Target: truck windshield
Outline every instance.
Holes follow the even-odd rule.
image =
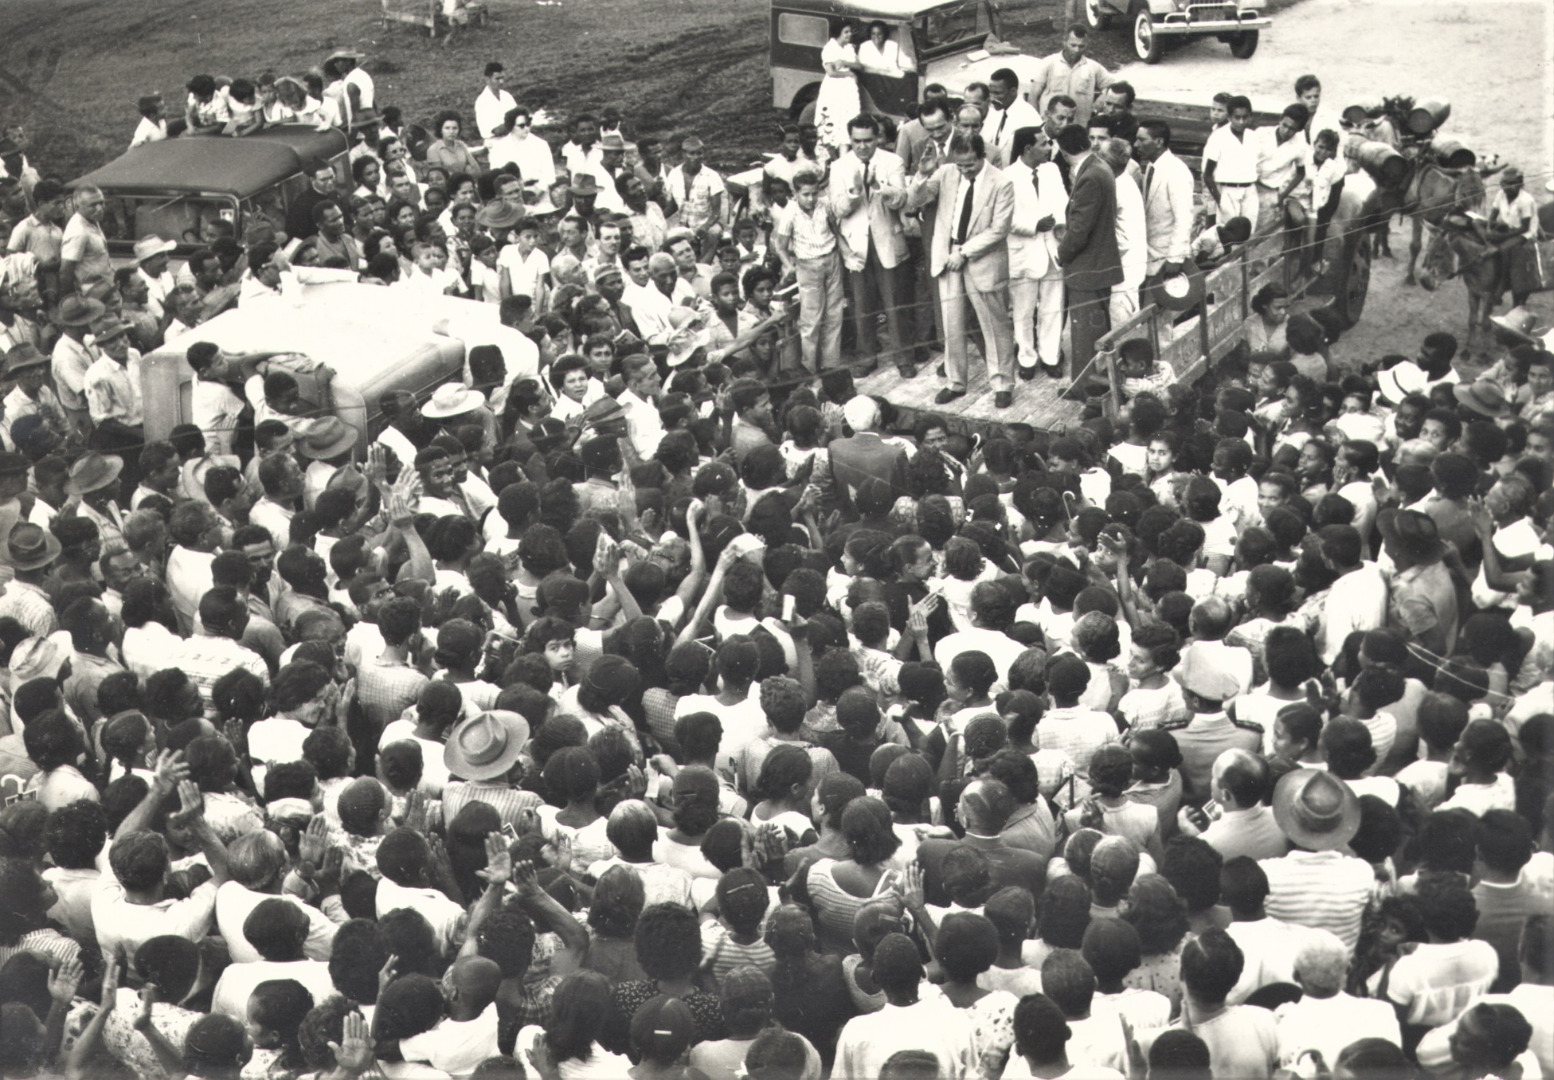
[[[218,196],[196,195],[119,195],[109,192],[106,199],[106,213],[102,224],[107,239],[127,243],[151,235],[173,240],[183,247],[208,246],[217,237],[212,224],[224,220],[235,223],[236,207],[230,199]]]
[[[940,52],[951,47],[975,47],[990,29],[982,19],[983,0],[963,0],[959,3],[935,9],[922,16],[916,24],[917,36],[921,45],[920,52],[925,55]]]

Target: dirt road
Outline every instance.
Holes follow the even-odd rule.
[[[1316,73],[1324,83],[1324,111],[1336,111],[1353,102],[1399,93],[1449,99],[1453,112],[1443,129],[1483,155],[1494,154],[1525,169],[1529,189],[1540,202],[1551,198],[1544,186],[1554,173],[1554,7],[1541,0],[1466,5],[1443,0],[1306,0],[1278,14],[1252,60],[1236,61],[1224,45],[1211,41],[1184,46],[1156,65],[1129,64],[1120,71],[1144,97],[1201,102],[1218,90],[1248,94],[1257,108],[1277,112],[1293,100],[1294,79],[1307,72]],[[1340,357],[1373,357],[1392,352],[1412,352],[1424,333],[1440,329],[1464,336],[1467,317],[1466,290],[1453,281],[1434,293],[1403,285],[1409,229],[1395,221],[1391,243],[1398,259],[1377,261],[1364,318],[1336,347]],[[1554,309],[1554,294],[1540,294],[1535,305]],[[1121,28],[1106,33],[1126,36]]]

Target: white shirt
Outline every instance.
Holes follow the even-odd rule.
[[[232,963],[224,969],[213,990],[211,1012],[228,1016],[241,1022],[246,1021],[248,1002],[254,991],[262,982],[284,979],[294,980],[305,986],[317,1004],[337,993],[329,973],[327,963],[308,959],[285,962],[261,960],[243,963]]]
[[[141,944],[156,936],[171,935],[198,940],[210,931],[217,890],[215,883],[207,880],[183,900],[166,899],[154,905],[133,904],[127,901],[124,888],[114,880],[104,880],[91,902],[91,912],[99,946],[107,962],[115,963],[116,952],[122,948],[132,957]]]
[[[1280,190],[1293,179],[1296,169],[1306,166],[1310,148],[1298,132],[1282,144],[1278,142],[1277,127],[1257,130],[1256,134],[1259,138],[1258,180],[1263,185]]]
[[[1205,164],[1215,163],[1215,182],[1222,184],[1251,184],[1257,182],[1260,151],[1257,133],[1249,127],[1239,139],[1227,124],[1212,131],[1206,141],[1202,157]]]
[[[141,145],[153,142],[165,140],[167,136],[167,129],[165,120],[153,121],[143,115],[132,137],[129,148],[133,149]]]
[[[250,914],[265,900],[281,899],[294,904],[308,916],[310,928],[304,947],[305,958],[323,962],[329,959],[337,926],[321,911],[303,902],[300,898],[286,894],[268,894],[255,891],[235,881],[226,881],[217,890],[215,908],[217,927],[226,942],[233,964],[256,962],[263,959],[243,934],[243,924]]]
[[[476,126],[482,139],[489,140],[495,138],[495,130],[503,125],[508,112],[517,107],[515,99],[506,90],[498,89],[495,94],[488,85],[477,97],[474,104]]]
[[[918,1049],[930,1051],[939,1059],[939,1080],[965,1080],[980,1064],[974,1060],[973,1030],[968,1014],[953,1007],[942,997],[923,999],[910,1006],[885,1005],[880,1011],[855,1017],[843,1026],[838,1038],[833,1076],[837,1080],[876,1080],[888,1058],[902,1049]]]
[[[1011,163],[1014,135],[1019,129],[1027,127],[1038,128],[1043,125],[1043,117],[1031,104],[1022,97],[1017,96],[1007,109],[1000,109],[991,103],[981,131],[989,156],[997,167],[1001,168]]]
[[[1374,563],[1363,563],[1359,568],[1342,576],[1330,590],[1323,604],[1322,633],[1322,660],[1330,666],[1340,653],[1349,634],[1378,628],[1385,624],[1389,591],[1385,578]]]
[[[343,82],[348,87],[355,86],[359,94],[359,106],[363,109],[375,107],[375,89],[373,81],[368,73],[358,65],[343,77]],[[348,93],[345,99],[349,102]]]
[[[1315,998],[1308,994],[1299,1001],[1280,1006],[1276,1012],[1280,1064],[1292,1068],[1299,1057],[1308,1050],[1318,1051],[1330,1068],[1347,1046],[1362,1038],[1381,1038],[1401,1048],[1401,1033],[1395,1010],[1385,1001],[1355,997],[1341,992],[1329,998]]]
[[[490,141],[488,160],[492,169],[498,169],[510,163],[515,164],[526,187],[545,192],[556,179],[556,171],[552,152],[548,143],[526,131],[521,136],[513,132]]]
[[[1256,989],[1275,983],[1291,983],[1295,981],[1294,963],[1298,952],[1309,943],[1332,937],[1326,932],[1268,917],[1251,921],[1233,921],[1225,929],[1241,950],[1244,959],[1241,977],[1226,998],[1230,1004],[1242,1004]]]
[[[398,1041],[401,1054],[408,1062],[426,1062],[451,1076],[467,1075],[484,1060],[497,1054],[498,1030],[497,1005],[493,1002],[477,1017],[468,1021],[441,1020],[432,1030]]]
[[[201,552],[180,546],[174,546],[167,557],[166,580],[180,627],[184,633],[192,632],[200,600],[214,585],[211,567],[214,559],[214,553]]]
[[[617,399],[625,410],[629,436],[639,456],[645,460],[651,457],[656,450],[665,433],[655,402],[645,400],[629,389],[622,392]]]
[[[461,937],[466,918],[465,909],[436,889],[404,887],[384,877],[378,884],[375,909],[378,918],[401,908],[410,908],[417,911],[427,919],[436,933],[442,953],[447,956],[452,954],[456,940]]]
[[[1006,683],[1010,666],[1027,648],[1003,633],[983,628],[974,628],[947,635],[938,642],[934,649],[934,660],[946,671],[955,656],[968,651],[981,651],[988,655],[996,668],[1000,685]]]

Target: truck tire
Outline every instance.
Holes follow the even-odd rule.
[[[1164,49],[1164,43],[1162,37],[1154,32],[1153,18],[1146,4],[1135,4],[1132,14],[1134,52],[1139,60],[1148,64],[1157,63],[1161,57]]]
[[[1094,31],[1104,30],[1109,27],[1112,17],[1107,5],[1107,0],[1083,0],[1084,14],[1084,21],[1089,28]]]
[[[1250,59],[1256,51],[1259,43],[1259,31],[1252,30],[1233,35],[1230,42],[1230,50],[1233,56],[1238,59]]]
[[[1333,274],[1333,306],[1349,327],[1355,326],[1362,316],[1368,293],[1372,260],[1371,243],[1368,235],[1359,231],[1352,231],[1344,238],[1340,264]]]
[[[820,88],[818,82],[804,87],[796,93],[789,107],[790,116],[794,123],[812,122],[814,107]],[[807,109],[809,115],[808,119],[804,115]]]

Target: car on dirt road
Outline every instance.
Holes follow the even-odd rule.
[[[1272,23],[1263,12],[1266,0],[1083,0],[1084,21],[1093,30],[1104,30],[1116,22],[1124,22],[1132,37],[1135,55],[1143,62],[1152,64],[1159,61],[1166,50],[1193,40],[1212,37],[1228,45],[1233,56],[1242,59],[1250,58],[1258,47],[1260,31]]]
[[[771,0],[770,57],[774,105],[799,121],[815,102],[823,75],[821,51],[842,21],[885,23],[890,41],[899,51],[899,75],[860,71],[857,80],[864,110],[900,118],[914,116],[924,86],[937,82],[957,98],[971,82],[986,82],[996,69],[1010,68],[1026,86],[1038,75],[1042,61],[1019,51],[1002,36],[998,4],[993,0]]]
[[[153,235],[175,241],[180,259],[213,242],[212,225],[218,221],[230,221],[240,242],[247,225],[258,215],[283,230],[289,205],[308,186],[307,163],[320,159],[330,162],[336,172],[338,190],[350,191],[351,179],[345,135],[333,129],[321,131],[307,125],[281,125],[238,138],[213,136],[173,138],[140,146],[66,185],[72,190],[88,184],[103,190],[107,212],[102,223],[112,257],[129,259],[136,239]]]

